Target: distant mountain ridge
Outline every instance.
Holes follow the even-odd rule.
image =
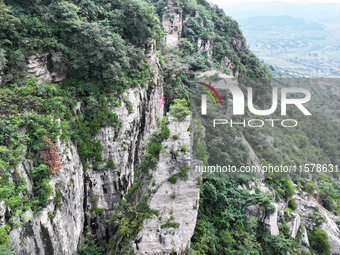
[[[321,31],[325,29],[325,26],[317,22],[310,22],[305,20],[301,18],[297,18],[286,15],[282,16],[262,16],[252,17],[240,20],[239,22],[243,30],[258,31],[264,31],[281,29],[288,30],[307,31],[305,30],[314,31]]]

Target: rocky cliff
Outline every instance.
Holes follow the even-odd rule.
[[[125,28],[129,15],[125,16],[110,5],[104,6],[109,9],[102,13],[100,7],[96,18],[101,21],[106,14],[110,18],[104,19],[113,27],[109,35],[93,19],[86,3],[80,7],[63,0],[56,10],[56,16],[71,17],[62,37],[59,33],[60,26],[51,30],[65,40],[67,32],[73,41],[82,40],[77,46],[69,45],[68,52],[44,50],[43,53],[32,54],[32,50],[23,58],[26,62],[22,78],[36,77],[39,85],[35,87],[29,84],[23,89],[12,83],[7,92],[16,87],[25,100],[37,99],[26,91],[38,89],[39,99],[32,102],[37,105],[37,112],[42,115],[54,116],[54,108],[67,108],[68,112],[63,115],[71,121],[84,118],[85,112],[94,109],[99,98],[95,98],[91,86],[79,78],[80,86],[68,91],[72,94],[66,101],[50,100],[52,98],[45,98],[43,93],[53,95],[53,100],[60,96],[54,86],[62,83],[67,90],[68,70],[65,69],[65,54],[73,51],[69,60],[72,61],[73,75],[79,74],[81,78],[107,79],[101,84],[110,113],[114,113],[123,125],[109,125],[93,121],[90,126],[99,131],[90,138],[101,143],[100,164],[95,165],[90,158],[86,167],[75,139],[62,139],[64,130],[70,131],[61,118],[47,118],[49,126],[56,119],[56,129],[60,129],[56,141],[47,147],[54,149],[61,167],[48,176],[51,179],[45,191],[50,191],[48,204],[33,211],[33,204],[25,211],[18,210],[15,212],[4,200],[0,202],[0,234],[9,236],[8,245],[13,254],[66,255],[76,254],[82,244],[86,242],[86,232],[91,232],[96,240],[94,246],[105,246],[109,254],[186,254],[190,249],[200,211],[200,192],[204,192],[201,174],[191,170],[192,165],[204,167],[201,161],[193,159],[198,153],[206,164],[209,156],[204,142],[205,130],[200,121],[191,124],[191,115],[181,120],[166,112],[164,107],[164,96],[169,103],[175,98],[188,98],[191,78],[209,78],[214,87],[228,79],[238,85],[237,76],[252,75],[259,78],[268,75],[258,59],[250,53],[235,21],[221,13],[221,11],[204,2],[198,9],[196,1],[166,0],[166,7],[161,11],[164,38],[150,39],[150,20],[156,25],[158,18],[145,18],[143,27],[134,27],[140,20]],[[340,253],[340,232],[336,223],[339,218],[324,208],[317,192],[314,195],[308,194],[296,185],[294,195],[297,205],[295,211],[288,208],[289,199],[277,198],[275,190],[263,181],[263,173],[235,188],[244,193],[238,197],[227,182],[219,187],[225,192],[221,198],[211,182],[206,196],[221,204],[221,208],[227,206],[220,219],[224,229],[216,231],[207,220],[196,230],[204,240],[202,241],[202,254],[208,254],[209,245],[227,236],[231,241],[233,235],[242,241],[256,242],[255,233],[246,233],[245,217],[257,219],[256,224],[259,224],[271,237],[282,237],[282,225],[285,224],[289,238],[296,240],[306,251],[311,251],[308,237],[316,226],[327,233],[332,253]],[[10,183],[19,183],[13,189],[18,191],[17,197],[27,199],[35,196],[34,189],[38,185],[32,173],[41,152],[28,156],[27,147],[18,166],[10,168],[8,180],[0,178]],[[138,194],[131,203],[145,202],[145,210],[152,211],[152,217],[143,218],[141,226],[128,218],[122,247],[128,246],[129,250],[119,250],[119,243],[123,239],[111,241],[116,233],[123,232],[120,224],[111,220],[116,217],[118,205],[129,203],[127,197],[139,181]],[[214,141],[227,149],[220,151],[218,147],[215,154],[222,155],[221,158],[231,160],[232,153],[237,160],[244,160],[245,164],[259,166],[262,163],[256,149],[243,132],[235,132],[226,145],[222,138]],[[164,116],[168,122],[169,136],[154,146],[159,149],[154,163],[145,178],[137,175],[140,165],[146,156],[145,140],[156,130]],[[139,1],[131,1],[126,5],[118,7],[128,13],[145,8],[145,1],[137,8],[127,9]],[[14,63],[12,69],[0,70],[0,86],[3,76],[15,80]],[[198,137],[200,147],[193,151],[194,129],[204,129]],[[247,205],[234,211],[232,196],[246,200],[238,204]],[[274,148],[274,135],[257,135]],[[227,101],[227,116],[232,116],[233,99],[228,96]],[[100,44],[99,51],[88,57],[85,45],[92,49]],[[16,111],[31,111],[31,105],[24,107],[15,101]],[[243,227],[243,233],[238,233],[235,229],[226,229],[233,224]],[[90,21],[84,25],[76,13],[80,12]],[[32,134],[42,139],[46,134],[40,129]],[[241,244],[222,241],[227,254],[229,246]],[[136,32],[148,38],[145,41],[132,36]],[[87,96],[95,103],[87,105],[84,99]],[[113,85],[105,93],[109,83],[107,80],[114,79]],[[124,21],[116,28],[116,16]],[[133,226],[138,229],[136,235],[129,234]],[[163,47],[157,44],[165,40],[164,52],[158,49]],[[6,147],[0,147],[0,155],[5,155]],[[48,111],[40,105],[50,102]],[[15,137],[17,135],[13,130],[4,130]],[[31,130],[21,128],[20,131],[23,135]],[[12,110],[11,104],[4,104],[4,108]],[[248,195],[254,195],[249,207]],[[145,67],[141,63],[145,57],[148,65]],[[140,53],[140,55],[129,58],[129,54]],[[165,85],[170,94],[164,95]],[[21,191],[20,183],[23,183],[26,188]],[[201,230],[208,227],[208,235]],[[131,67],[130,74],[123,68]],[[248,236],[254,235],[254,240],[247,239]],[[87,42],[93,40],[94,44],[89,46]],[[236,222],[234,217],[244,217]],[[1,172],[4,165],[0,158]],[[144,84],[132,84],[142,80]],[[209,11],[202,13],[203,6]],[[97,58],[103,60],[97,64]],[[138,216],[144,212],[135,212]],[[11,95],[14,102],[16,95]],[[126,83],[118,83],[123,79]],[[216,238],[210,239],[213,234]],[[267,194],[265,198],[260,195]],[[215,207],[208,209],[214,211]]]
[[[162,20],[162,24],[164,31],[166,45],[170,47],[174,47],[178,45],[178,41],[181,37],[183,26],[182,12],[179,8],[177,0],[167,0],[167,6],[163,14]]]
[[[51,180],[50,184],[54,192],[50,197],[54,202],[42,210],[37,218],[31,210],[20,217],[25,226],[19,226],[11,231],[9,240],[10,248],[17,254],[74,254],[77,249],[84,227],[89,227],[99,240],[108,240],[112,233],[110,221],[113,210],[113,206],[119,202],[132,184],[134,177],[135,166],[141,156],[144,136],[157,126],[157,122],[163,115],[164,110],[163,105],[159,105],[159,98],[163,98],[163,81],[155,48],[151,47],[147,56],[155,78],[144,88],[129,89],[119,96],[124,99],[119,107],[110,107],[123,122],[123,126],[119,128],[109,127],[101,129],[96,137],[101,143],[103,149],[102,156],[104,160],[112,159],[116,168],[111,171],[99,172],[90,168],[85,172],[78,156],[77,148],[70,141],[66,144],[59,142],[55,145],[60,156],[61,170]],[[35,76],[42,82],[47,80],[57,82],[67,75],[63,73],[57,73],[49,68],[49,57],[54,64],[58,56],[46,54],[29,57],[28,73]],[[32,162],[28,161],[19,165],[18,170],[25,180],[29,192],[33,185],[31,174]],[[82,114],[81,101],[74,110],[74,114]],[[1,219],[3,227],[6,221],[6,210],[2,210]],[[130,110],[127,106],[127,102],[133,102]],[[15,223],[16,219],[12,217],[11,222]]]
[[[183,148],[190,148],[190,133],[189,129],[190,123],[190,115],[183,121],[179,121],[173,117],[169,117],[170,122],[169,126],[171,137],[177,136],[179,140],[168,139],[162,143],[165,150],[161,152],[158,164],[153,171],[153,184],[155,191],[151,196],[149,204],[150,207],[159,211],[159,216],[152,219],[146,220],[143,229],[135,241],[137,254],[169,254],[174,252],[177,254],[184,254],[190,246],[190,240],[194,232],[199,202],[199,191],[198,184],[202,174],[191,171],[190,166],[192,155],[190,151],[183,151]],[[175,181],[170,181],[171,176],[177,176]],[[198,160],[194,164],[202,164]]]
[[[330,212],[323,207],[318,198],[318,193],[314,193],[314,195],[309,195],[301,190],[299,187],[295,186],[296,190],[296,194],[292,197],[297,201],[297,207],[295,211],[289,210],[288,203],[285,199],[281,199],[276,203],[274,205],[275,209],[273,213],[267,213],[257,205],[250,206],[245,209],[246,214],[250,216],[255,217],[262,223],[269,233],[273,235],[280,235],[278,224],[287,224],[289,230],[289,234],[293,239],[297,239],[302,247],[307,251],[310,251],[310,246],[308,234],[313,231],[314,227],[318,227],[327,233],[331,249],[331,253],[338,253],[340,248],[340,231],[336,223],[339,217]],[[275,199],[275,191],[268,187],[263,182],[259,181],[257,182],[249,182],[248,186],[244,185],[238,187],[241,189],[247,190],[251,193],[255,192],[256,189],[269,193]]]
[[[75,254],[82,236],[84,229],[90,230],[100,242],[106,243],[115,231],[110,221],[113,213],[113,207],[119,203],[133,183],[136,165],[143,156],[143,144],[145,136],[157,127],[157,122],[164,116],[164,106],[161,99],[164,98],[162,70],[156,52],[154,41],[148,50],[147,57],[154,78],[146,87],[129,89],[117,97],[122,100],[119,106],[110,105],[110,109],[124,124],[120,127],[106,127],[101,129],[95,138],[100,141],[102,148],[102,157],[105,163],[112,158],[114,170],[104,171],[94,170],[91,166],[85,172],[79,158],[76,146],[70,141],[65,144],[59,140],[55,145],[60,156],[61,170],[51,180],[50,185],[53,192],[50,196],[52,202],[37,215],[30,210],[21,216],[21,223],[12,230],[9,235],[9,247],[16,254]],[[135,248],[138,254],[170,254],[173,249],[180,254],[184,254],[190,245],[190,239],[193,234],[197,212],[199,196],[199,190],[197,186],[198,176],[189,172],[188,179],[178,180],[177,184],[171,184],[168,180],[172,174],[176,174],[184,168],[190,168],[190,151],[173,158],[173,151],[180,151],[183,146],[190,147],[189,117],[184,121],[179,121],[171,117],[170,131],[172,136],[176,135],[180,138],[175,141],[169,139],[162,144],[166,149],[162,154],[154,171],[154,181],[157,185],[157,189],[148,202],[151,208],[159,210],[160,217],[148,220],[144,224],[144,229],[137,238]],[[59,82],[66,78],[66,73],[58,70],[58,61],[63,56],[46,53],[28,57],[28,74],[38,78],[40,82]],[[28,161],[19,165],[18,171],[24,178],[30,193],[34,183],[31,177],[32,161]],[[9,219],[14,225],[17,218],[6,219],[6,208],[3,203],[0,218],[3,227]],[[80,100],[72,111],[75,116],[83,114],[83,105]],[[173,218],[180,226],[175,229],[161,227]]]
[[[55,200],[47,208],[43,209],[38,217],[34,216],[34,212],[28,211],[20,217],[24,225],[19,225],[10,232],[9,239],[10,249],[16,254],[74,254],[77,250],[78,243],[83,230],[85,217],[84,210],[84,174],[82,165],[80,162],[76,147],[71,143],[65,144],[57,143],[57,149],[61,156],[62,167],[59,173],[51,181],[51,186],[55,192],[51,198]],[[31,162],[25,162],[19,166],[20,173],[25,179],[29,192],[33,184],[30,175]],[[12,217],[10,220],[14,223],[21,220]]]

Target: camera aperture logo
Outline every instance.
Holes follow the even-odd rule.
[[[216,106],[217,102],[213,95],[214,93],[219,101],[221,106],[223,106],[220,94],[215,90],[217,89],[225,93],[231,92],[232,98],[232,115],[237,116],[237,120],[233,119],[213,119],[213,126],[215,127],[219,125],[239,126],[256,128],[260,128],[267,124],[273,127],[278,124],[286,128],[292,128],[298,126],[298,121],[294,119],[274,119],[270,118],[266,119],[260,118],[249,119],[249,120],[244,119],[240,121],[239,118],[245,115],[246,107],[246,101],[244,93],[239,86],[234,83],[228,83],[218,84],[214,87],[205,83],[199,82],[201,89],[206,93],[201,95],[201,116],[206,116],[208,111],[207,102],[208,94]],[[303,115],[308,116],[312,115],[304,105],[310,101],[311,97],[310,91],[304,88],[292,87],[285,87],[280,89],[281,100],[279,101],[279,88],[275,87],[272,88],[272,94],[271,107],[268,109],[256,109],[254,105],[253,88],[251,87],[247,87],[247,108],[252,115],[261,116],[269,116],[277,111],[280,102],[280,116],[287,116],[287,105],[294,105]],[[210,91],[209,91],[201,86],[207,87]],[[293,98],[289,97],[296,96]]]

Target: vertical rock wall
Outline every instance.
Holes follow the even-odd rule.
[[[181,152],[182,147],[190,148],[190,132],[188,131],[190,124],[190,115],[182,123],[173,117],[169,117],[170,123],[168,126],[171,132],[169,139],[161,143],[164,149],[161,153],[157,166],[152,172],[153,178],[153,186],[149,188],[156,190],[151,196],[149,203],[150,208],[154,209],[159,211],[159,216],[144,221],[144,228],[135,241],[135,249],[137,254],[169,254],[173,252],[177,254],[185,254],[186,250],[190,247],[190,240],[194,232],[198,210],[199,196],[198,180],[201,176],[193,170],[189,170],[187,179],[179,177],[179,173],[185,168],[190,168],[190,162],[191,152]],[[176,176],[176,183],[172,183],[168,180],[172,175]],[[178,135],[178,140],[173,140],[173,135]],[[179,224],[173,228],[168,223]]]
[[[163,14],[162,21],[163,28],[164,32],[166,45],[169,47],[176,47],[178,43],[178,41],[181,37],[183,26],[182,14],[181,10],[179,10],[177,2],[177,0],[168,0],[167,2],[168,4]]]
[[[163,115],[164,109],[160,99],[163,97],[163,82],[162,75],[156,52],[154,41],[148,50],[147,57],[153,77],[147,86],[131,89],[120,95],[116,95],[121,99],[122,103],[119,107],[110,107],[113,112],[117,113],[123,124],[120,128],[110,127],[102,128],[96,137],[101,142],[104,160],[112,159],[115,165],[114,170],[99,172],[90,168],[84,172],[75,146],[71,143],[64,144],[59,141],[56,145],[61,161],[61,170],[51,178],[50,184],[55,193],[49,197],[53,201],[57,193],[62,196],[60,202],[52,202],[40,212],[39,216],[34,216],[32,211],[27,211],[21,220],[11,216],[11,220],[21,222],[19,226],[10,231],[10,248],[16,254],[34,254],[45,255],[55,254],[66,255],[75,254],[85,226],[89,228],[92,232],[96,234],[99,240],[106,241],[112,233],[109,225],[114,204],[119,202],[133,181],[135,164],[138,160],[144,136],[156,127],[158,121]],[[55,68],[49,69],[49,61],[58,61],[59,56],[53,56],[45,54],[30,57],[28,68],[29,75],[35,76],[42,81],[60,81],[63,76],[53,75]],[[28,161],[21,164],[18,168],[20,175],[25,178],[28,192],[32,192],[33,182],[31,175],[32,161]],[[3,204],[0,204],[0,224],[5,225],[7,212]],[[126,105],[131,104],[132,112]]]
[[[85,209],[86,219],[85,223],[99,239],[104,241],[109,239],[113,232],[110,222],[113,212],[113,206],[119,202],[133,182],[134,178],[134,167],[141,155],[141,150],[143,143],[144,136],[157,127],[157,123],[163,116],[164,108],[160,103],[163,96],[163,82],[162,75],[155,47],[155,43],[152,42],[147,56],[154,79],[149,83],[147,87],[130,89],[118,96],[123,99],[120,107],[111,107],[111,110],[117,114],[118,118],[122,120],[123,126],[119,128],[113,127],[102,128],[96,137],[101,143],[103,150],[102,155],[104,160],[112,159],[115,166],[114,170],[102,172],[91,169],[88,169],[85,174]],[[127,103],[131,103],[132,111],[127,110]]]
[[[62,55],[61,51],[56,53],[45,53],[33,55],[28,57],[28,61],[27,70],[29,76],[36,77],[41,81],[54,82],[60,82],[66,79],[66,72],[62,68]]]
[[[55,192],[49,197],[53,200],[56,192],[60,192],[62,197],[59,203],[52,202],[45,208],[40,213],[38,217],[34,216],[32,211],[27,212],[19,219],[12,218],[12,220],[19,222],[20,221],[26,225],[16,228],[10,232],[9,239],[9,247],[15,254],[26,255],[36,254],[43,255],[51,255],[56,254],[69,255],[73,254],[77,251],[78,241],[83,230],[84,220],[83,206],[84,196],[83,168],[78,155],[76,147],[70,143],[64,144],[59,142],[56,146],[61,157],[62,168],[51,180],[50,184]],[[19,165],[18,170],[22,177],[24,177],[28,188],[28,192],[32,192],[33,183],[30,177],[30,171],[32,167],[32,160]]]

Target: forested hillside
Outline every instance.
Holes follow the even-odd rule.
[[[220,132],[221,140],[215,141],[196,110],[189,112],[189,102],[195,95],[191,94],[195,79],[209,69],[216,75],[203,77],[213,82],[223,75],[239,80],[242,87],[245,79],[260,79],[264,81],[263,86],[254,86],[258,106],[268,105],[271,75],[268,70],[249,49],[236,21],[226,15],[222,9],[203,0],[55,0],[12,1],[0,0],[0,254],[7,254],[203,254],[323,254],[340,251],[340,232],[334,222],[339,223],[340,187],[336,175],[273,176],[265,175],[262,181],[252,176],[236,179],[219,176],[202,176],[190,170],[190,162],[207,165],[219,162],[240,166],[249,164],[250,151],[254,149],[257,160],[264,165],[316,163],[339,165],[339,127],[331,121],[320,127],[315,124],[325,119],[320,116],[306,122],[295,131],[282,128],[257,130],[237,128]],[[289,117],[299,118],[297,112],[289,112]],[[207,119],[218,116],[220,109]]]

